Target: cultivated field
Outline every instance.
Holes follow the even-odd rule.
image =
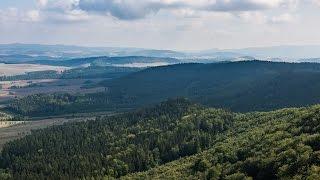
[[[12,116],[6,113],[2,112],[0,112],[0,128],[1,126],[1,122],[4,121],[8,121],[12,119]],[[1,109],[1,105],[0,107]]]
[[[74,93],[91,93],[105,91],[105,88],[100,87],[94,88],[83,88],[85,82],[89,80],[95,84],[103,79],[43,79],[41,80],[30,80],[8,81],[0,81],[0,85],[2,86],[2,91],[0,88],[0,102],[1,102],[17,97],[23,97],[29,95],[43,93],[53,93],[57,92]]]
[[[0,121],[0,128],[12,127],[13,126],[19,125],[25,123],[25,121]]]
[[[35,64],[8,64],[0,63],[0,76],[9,76],[23,74],[28,72],[41,71],[52,70],[59,71],[63,71],[71,68],[66,67],[58,66],[39,65]]]

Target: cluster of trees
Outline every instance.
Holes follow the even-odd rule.
[[[0,121],[4,121],[11,120],[14,118],[12,116],[6,113],[0,111]]]
[[[238,114],[234,122],[233,126],[227,134],[224,139],[212,145],[210,149],[189,157],[178,160],[152,169],[146,172],[138,173],[128,175],[123,179],[150,179],[157,178],[159,179],[169,177],[173,179],[274,179],[308,179],[313,180],[320,178],[320,136],[319,132],[320,124],[320,105],[308,108],[292,109],[286,109],[265,113],[258,113]]]
[[[152,108],[142,109],[132,113],[128,113],[112,117],[99,117],[94,121],[67,124],[33,132],[30,136],[11,142],[4,147],[1,156],[2,168],[8,168],[15,178],[40,179],[47,177],[58,179],[65,178],[103,177],[105,176],[117,178],[133,172],[144,171],[157,166],[177,159],[183,157],[195,154],[209,148],[213,143],[219,139],[218,134],[226,132],[232,126],[234,118],[234,114],[221,110],[204,110],[201,106],[194,105],[184,99],[174,99],[156,106]]]
[[[5,169],[4,174],[13,178],[36,179],[53,178],[57,179],[66,178],[100,178],[147,179],[254,179],[320,179],[320,106],[305,108],[284,109],[270,112],[259,112],[243,114],[208,108],[193,104],[181,98],[167,101],[152,108],[145,108],[134,112],[108,117],[100,116],[94,121],[71,123],[35,131],[30,135],[22,139],[11,142],[4,147],[0,157],[0,168]]]
[[[49,94],[36,94],[28,96],[24,98],[16,99],[14,100],[5,107],[4,110],[9,112],[18,116],[39,117],[58,115],[65,114],[85,113],[89,112],[108,111],[124,111],[130,109],[134,106],[132,100],[128,99],[114,97],[105,92],[98,92],[100,93],[80,94],[57,93]]]
[[[124,76],[130,73],[139,71],[141,68],[118,67],[106,66],[107,67],[94,66],[88,66],[90,67],[80,68],[76,68],[64,71],[63,72],[59,72],[51,70],[43,71],[29,72],[25,74],[10,76],[0,76],[0,81],[5,81],[24,80],[45,79],[80,79],[101,78],[118,78],[122,76]]]
[[[60,78],[60,76],[58,72],[51,70],[46,70],[48,71],[43,71],[29,72],[25,74],[10,76],[0,76],[0,81],[7,81],[24,80],[41,79],[56,79]]]

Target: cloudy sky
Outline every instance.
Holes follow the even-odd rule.
[[[320,44],[320,0],[0,0],[0,43],[17,43],[68,44],[92,46],[135,47],[182,50],[193,50],[219,48],[237,48],[263,46]]]

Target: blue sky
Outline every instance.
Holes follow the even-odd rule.
[[[0,8],[16,7],[19,8],[26,9],[30,8],[34,8],[37,2],[36,0],[1,0],[0,4]]]
[[[0,0],[0,43],[17,43],[68,44],[96,46],[140,47],[162,49],[187,50],[193,50],[219,48],[237,48],[263,46],[320,44],[320,26],[318,22],[320,17],[320,0]]]

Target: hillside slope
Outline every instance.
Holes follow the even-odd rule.
[[[142,109],[135,112],[111,117],[100,117],[95,121],[67,124],[33,132],[30,136],[11,142],[5,146],[1,155],[0,168],[6,169],[11,176],[18,179],[22,177],[26,179],[53,178],[96,178],[151,179],[241,179],[251,177],[255,179],[294,179],[319,178],[320,166],[320,140],[320,106],[301,108],[282,109],[278,111],[240,114],[221,110],[201,107],[183,99],[177,99],[165,102],[151,108]]]
[[[167,98],[180,97],[187,97],[202,104],[213,107],[230,109],[233,111],[239,111],[243,112],[250,111],[264,111],[287,107],[294,107],[320,103],[320,64],[304,63],[299,64],[289,63],[281,63],[253,61],[241,62],[206,64],[185,64],[151,68],[116,79],[110,81],[106,81],[103,85],[109,87],[111,96],[116,97],[123,100],[128,99],[136,104],[140,105],[160,102]]]
[[[16,100],[9,105],[7,109],[12,112],[28,116],[56,115],[66,113],[89,112],[102,110],[103,111],[108,111],[137,108],[147,106],[161,102],[168,98],[185,97],[207,106],[218,108],[229,109],[236,112],[267,111],[289,107],[299,107],[316,104],[320,103],[320,64],[310,63],[281,63],[254,61],[247,62],[235,62],[208,64],[183,64],[150,68],[141,71],[128,74],[119,78],[103,81],[100,85],[106,87],[106,92],[93,94],[81,95],[54,95],[50,94],[34,95]],[[45,101],[41,100],[49,99]]]
[[[320,105],[308,108],[292,109],[285,109],[267,113],[253,113],[238,115],[234,123],[235,128],[228,132],[225,139],[212,145],[210,149],[189,157],[183,158],[161,166],[152,169],[146,172],[131,174],[121,179],[247,179],[251,178],[256,179],[320,179],[320,145],[319,141],[320,137],[319,131],[320,125]]]

